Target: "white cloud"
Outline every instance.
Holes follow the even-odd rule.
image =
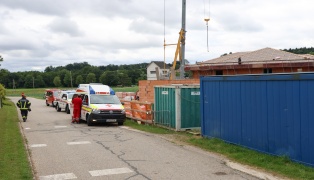
[[[61,33],[63,33],[72,36],[79,36],[83,35],[82,31],[81,33],[77,24],[77,23],[71,20],[63,18],[58,18],[56,19],[55,19],[48,25],[52,32]]]
[[[181,0],[166,1],[165,7],[163,1],[127,0],[106,1],[102,0],[85,1],[81,0],[57,0],[53,1],[31,0],[26,1],[20,0],[1,0],[0,5],[0,54],[4,59],[0,67],[13,71],[43,70],[49,66],[62,66],[72,63],[85,61],[93,65],[148,63],[152,60],[163,60],[164,56],[163,42],[165,37],[167,44],[177,42],[181,25]],[[266,47],[270,47],[280,49],[313,46],[314,42],[313,32],[314,28],[312,21],[312,9],[314,2],[305,0],[294,1],[290,0],[283,1],[279,0],[252,1],[246,0],[202,1],[198,0],[192,1],[187,0],[186,39],[186,58],[192,63],[217,57],[224,53],[255,50]],[[172,63],[174,57],[175,46],[166,46],[166,62]],[[204,20],[205,16],[210,16],[208,27],[208,53],[207,50],[207,39],[206,24]]]

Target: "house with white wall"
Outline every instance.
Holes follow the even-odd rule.
[[[152,61],[147,67],[147,80],[154,80],[169,79],[170,75],[170,65],[165,63],[164,61]]]

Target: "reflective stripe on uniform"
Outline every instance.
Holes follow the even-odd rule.
[[[27,110],[29,108],[30,104],[31,103],[27,100],[25,99],[21,99],[17,102],[19,103],[17,103],[21,110]]]

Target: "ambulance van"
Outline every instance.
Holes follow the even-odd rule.
[[[88,126],[98,123],[116,123],[121,126],[125,122],[126,116],[125,110],[123,105],[117,96],[116,96],[114,91],[108,85],[98,84],[80,84],[77,89],[75,93],[80,95],[83,101],[81,111],[81,120],[86,121]],[[73,105],[71,105],[71,113],[73,118]]]

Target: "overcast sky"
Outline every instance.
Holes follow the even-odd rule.
[[[148,63],[152,61],[164,61],[163,41],[165,36],[166,42],[172,44],[177,42],[181,24],[182,0],[164,0],[151,0],[0,0],[0,54],[4,59],[0,67],[12,72],[37,70],[42,71],[49,66],[64,66],[71,63],[86,62],[95,66],[112,64],[116,65],[127,64]],[[222,0],[187,0],[186,27],[186,46],[185,57],[191,64],[215,58],[225,53],[257,50],[266,47],[278,49],[308,47],[314,47],[314,31],[313,14],[314,0]],[[165,52],[167,64],[173,62],[175,51],[175,46],[167,46]],[[204,20],[209,15],[211,19],[208,24],[208,50],[207,47],[207,37],[206,24]]]

